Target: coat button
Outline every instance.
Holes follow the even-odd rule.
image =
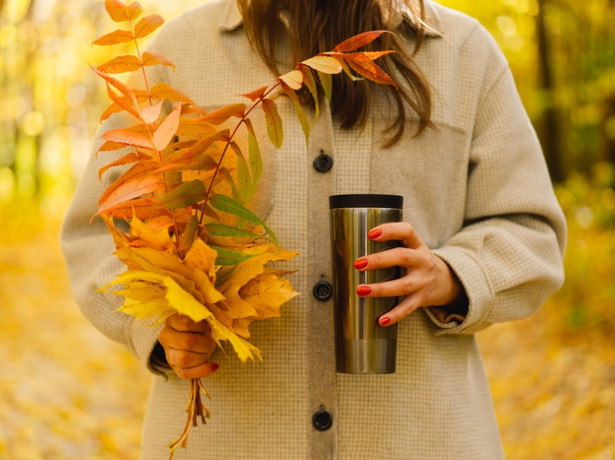
[[[313,162],[313,166],[315,170],[321,173],[325,173],[331,170],[333,165],[333,161],[332,157],[324,153],[322,150],[320,154]]]
[[[331,428],[333,422],[332,417],[330,413],[324,410],[320,410],[313,414],[312,423],[315,429],[319,431],[325,431]]]
[[[333,287],[329,282],[325,281],[318,281],[313,287],[313,294],[316,299],[324,302],[328,300],[332,297],[333,293]]]

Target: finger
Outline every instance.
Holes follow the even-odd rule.
[[[384,314],[379,318],[379,324],[384,327],[390,326],[397,323],[416,311],[420,303],[414,298],[415,296],[410,295],[405,297],[401,302],[392,309]]]
[[[210,328],[206,321],[195,322],[189,317],[185,315],[179,314],[174,314],[166,319],[166,323],[174,329],[178,331],[186,332],[203,333],[209,332]]]
[[[406,222],[395,222],[393,223],[385,223],[371,229],[368,233],[368,237],[374,241],[384,241],[397,240],[401,242],[404,247],[415,249],[423,245],[423,242],[410,223]]]
[[[410,249],[403,246],[394,248],[364,256],[356,260],[353,264],[354,268],[360,271],[368,271],[398,266],[405,267],[417,267],[429,262],[429,256],[421,249]]]
[[[170,348],[165,350],[167,361],[172,367],[183,368],[190,368],[204,364],[208,362],[211,356],[211,353],[201,353],[179,350],[175,350]]]
[[[205,363],[200,365],[188,368],[172,367],[177,376],[183,379],[191,379],[202,378],[207,377],[214,373],[220,366],[216,363]]]
[[[161,331],[159,335],[159,340],[165,349],[170,349],[197,352],[198,353],[212,353],[215,348],[215,343],[211,337],[205,333],[181,332],[176,330],[169,326],[165,326]]]
[[[409,275],[393,280],[370,284],[362,284],[356,287],[357,294],[361,297],[369,298],[392,297],[400,297],[411,294],[421,289],[423,285],[417,278]]]

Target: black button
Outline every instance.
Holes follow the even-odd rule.
[[[321,431],[325,431],[331,428],[333,422],[332,417],[330,413],[324,410],[320,410],[313,415],[312,420],[313,425],[316,430]]]
[[[315,170],[321,173],[325,173],[331,170],[333,163],[333,159],[328,155],[321,151],[320,155],[313,161],[313,166]]]
[[[332,297],[333,293],[333,287],[329,282],[325,281],[318,281],[313,287],[313,294],[315,298],[323,302],[328,300]]]

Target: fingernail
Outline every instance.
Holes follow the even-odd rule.
[[[370,286],[358,286],[356,291],[359,296],[366,296],[372,293]]]
[[[381,318],[380,318],[379,322],[381,326],[384,326],[388,325],[391,321],[392,320],[388,317],[383,317]]]
[[[355,261],[353,265],[355,269],[359,269],[357,270],[364,269],[368,264],[368,260],[365,258],[360,258]]]
[[[217,363],[212,363],[211,366],[212,371],[214,371],[214,372],[219,369],[220,365]]]
[[[375,239],[381,236],[383,231],[377,228],[369,231],[368,234],[367,234],[370,239]]]

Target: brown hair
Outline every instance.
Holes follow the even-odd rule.
[[[371,30],[391,30],[387,19],[393,10],[394,0],[237,0],[244,19],[244,28],[252,45],[266,64],[276,75],[280,73],[277,66],[276,53],[282,37],[289,39],[293,62],[298,62],[321,52],[330,50],[337,44],[354,35]],[[413,52],[409,52],[399,36],[395,34],[385,34],[380,37],[379,49],[392,49],[397,52],[379,59],[378,63],[397,83],[398,89],[386,85],[397,111],[397,118],[386,131],[392,133],[384,145],[389,146],[398,141],[405,129],[407,104],[419,117],[418,135],[431,124],[431,103],[430,86],[418,67],[413,57],[418,51],[425,37],[423,0],[406,0],[407,5],[411,8],[417,18],[410,31],[416,35],[416,45]],[[341,76],[335,76],[332,103],[332,115],[341,122],[342,128],[347,129],[357,125],[361,126],[366,122],[372,94],[370,84],[365,80],[355,82]]]

